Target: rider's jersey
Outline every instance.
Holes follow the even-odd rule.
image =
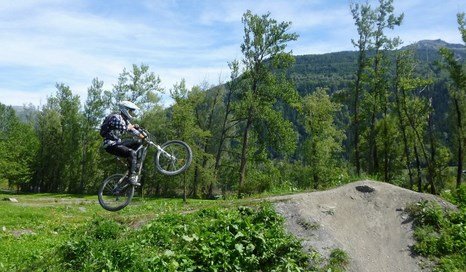
[[[110,117],[109,123],[109,127],[108,131],[104,137],[103,146],[105,148],[109,146],[111,146],[116,145],[121,143],[121,137],[124,132],[128,131],[128,126],[130,123],[123,118],[120,114],[114,114],[114,115]],[[135,135],[139,135],[140,133],[136,130],[134,129],[130,131],[130,132]]]

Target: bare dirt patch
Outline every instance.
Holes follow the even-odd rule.
[[[305,249],[315,249],[324,256],[328,256],[331,250],[337,248],[344,250],[350,257],[348,271],[366,272],[423,271],[428,270],[420,257],[413,255],[410,249],[414,243],[412,225],[412,220],[405,210],[407,205],[424,200],[435,201],[446,207],[454,208],[454,206],[433,195],[418,193],[385,183],[365,180],[349,184],[332,190],[276,197],[270,198],[279,213],[285,217],[288,231],[300,238]]]

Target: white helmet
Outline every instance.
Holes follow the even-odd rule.
[[[120,110],[122,114],[127,120],[131,120],[138,115],[137,111],[139,110],[139,107],[135,104],[133,102],[127,101],[123,101],[118,104]]]

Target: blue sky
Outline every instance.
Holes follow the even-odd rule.
[[[214,84],[227,81],[229,75],[228,62],[242,57],[240,49],[243,35],[242,14],[248,9],[257,14],[271,13],[271,17],[279,21],[292,21],[291,31],[301,35],[297,41],[289,43],[288,47],[295,55],[316,54],[346,50],[355,50],[350,41],[356,37],[356,30],[350,13],[348,0],[258,0],[254,1],[240,0],[113,0],[20,0],[16,1],[0,0],[0,102],[9,105],[21,105],[31,103],[37,106],[45,104],[47,97],[55,94],[55,83],[65,83],[84,101],[92,79],[97,77],[105,82],[104,88],[110,90],[124,68],[129,68],[134,64],[147,64],[153,72],[161,78],[163,88],[168,89],[183,78],[189,87],[203,83]],[[457,27],[456,16],[457,12],[466,12],[466,0],[395,0],[395,13],[404,12],[405,18],[402,25],[389,34],[400,37],[406,45],[424,39],[440,39],[453,43],[462,43]],[[375,7],[376,1],[370,1]]]

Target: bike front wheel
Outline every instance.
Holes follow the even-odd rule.
[[[155,158],[155,164],[158,171],[163,174],[168,175],[176,175],[181,173],[187,170],[190,165],[192,161],[192,153],[191,149],[185,142],[177,140],[173,140],[167,142],[162,145],[160,150],[156,153]]]
[[[121,174],[116,174],[109,177],[104,181],[99,189],[98,194],[98,199],[101,206],[105,209],[109,211],[116,211],[120,210],[128,205],[131,201],[134,194],[134,186],[128,183],[125,175]]]

